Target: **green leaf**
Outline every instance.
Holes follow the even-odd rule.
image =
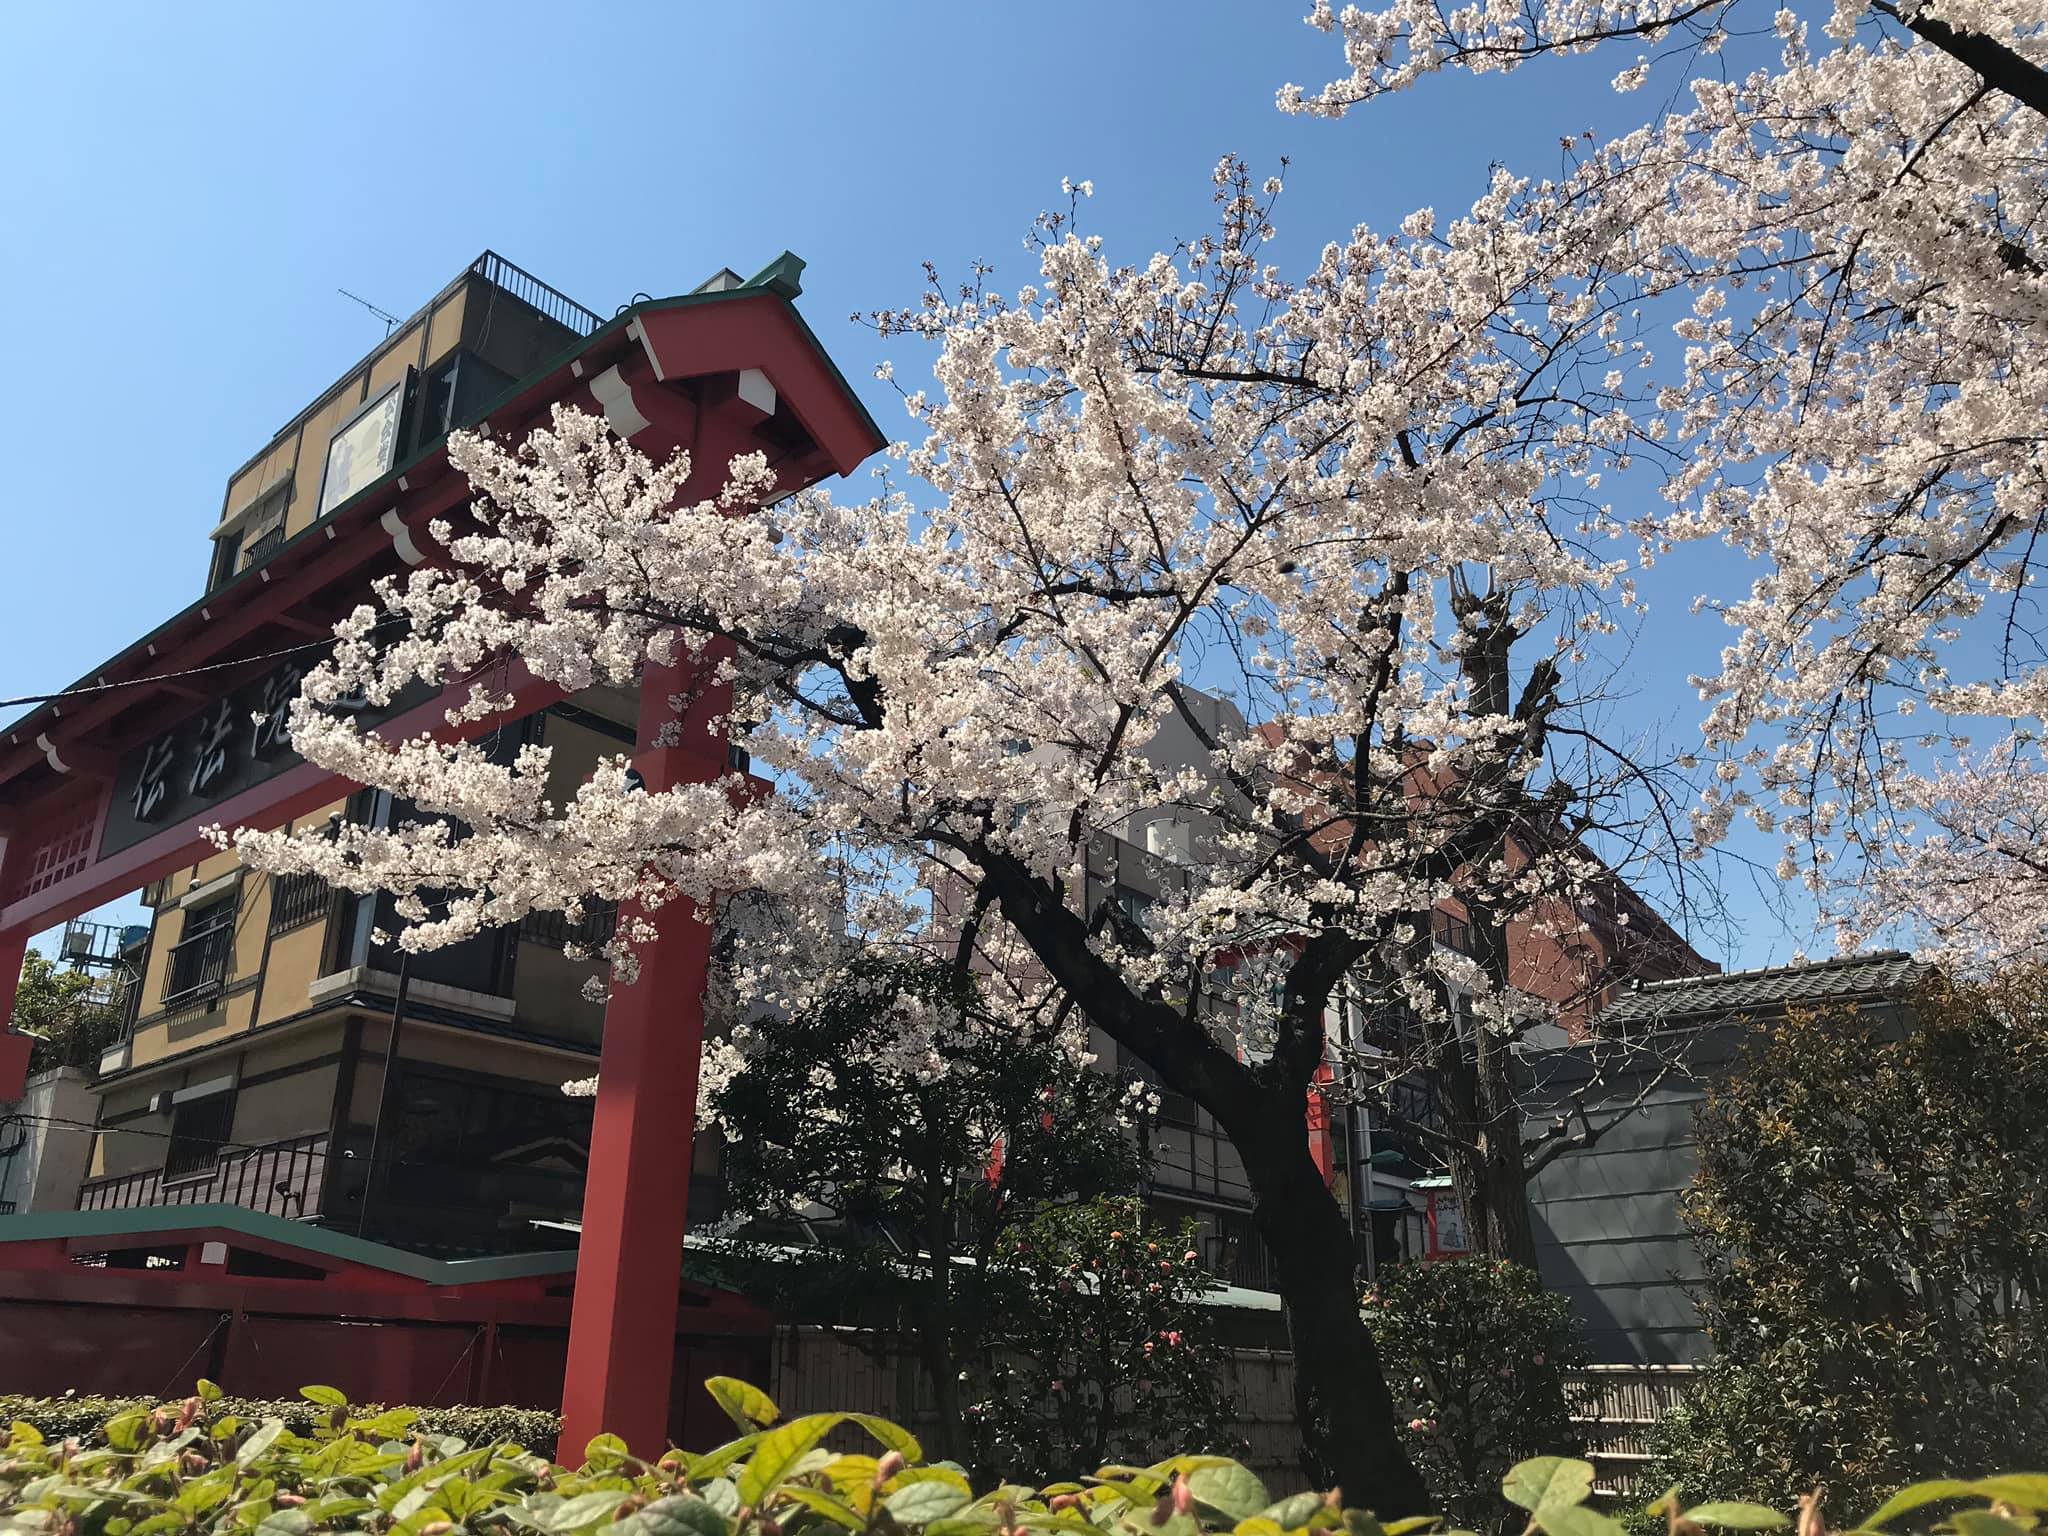
[[[332,1408],[337,1407],[345,1408],[349,1405],[346,1395],[334,1387],[323,1385],[312,1385],[300,1387],[300,1396],[306,1400],[320,1406]]]
[[[244,1442],[236,1454],[235,1460],[237,1465],[246,1468],[250,1466],[286,1432],[283,1419],[274,1417],[264,1421]]]
[[[1551,1536],[1625,1536],[1624,1529],[1618,1521],[1574,1502],[1540,1506],[1532,1512],[1532,1520]]]
[[[753,1450],[763,1438],[763,1432],[756,1432],[727,1443],[699,1457],[692,1457],[686,1464],[693,1480],[717,1477]]]
[[[1579,1459],[1545,1456],[1525,1460],[1514,1467],[1503,1477],[1502,1494],[1511,1502],[1533,1513],[1554,1505],[1573,1506],[1581,1504],[1591,1494],[1595,1471],[1590,1463]]]
[[[110,1446],[122,1451],[133,1451],[139,1447],[148,1419],[148,1414],[140,1409],[111,1418],[104,1428]]]
[[[201,1378],[197,1381],[195,1391],[203,1403],[210,1404],[220,1401],[224,1395],[223,1391],[217,1384],[206,1378]]]
[[[1263,1517],[1271,1520],[1285,1530],[1294,1530],[1303,1526],[1323,1502],[1322,1495],[1315,1492],[1302,1492],[1284,1498],[1261,1511]]]
[[[971,1495],[971,1484],[966,1474],[957,1467],[945,1464],[907,1467],[896,1475],[892,1481],[898,1488],[920,1482],[939,1482]],[[1081,1484],[1055,1484],[1040,1491],[1047,1495],[1063,1492],[1084,1492]],[[857,1458],[841,1458],[842,1462]]]
[[[1957,1512],[1947,1523],[1962,1536],[2028,1536],[2028,1528],[1988,1510],[1967,1509]]]
[[[1189,1485],[1189,1492],[1197,1501],[1217,1511],[1234,1522],[1251,1518],[1267,1508],[1271,1501],[1269,1493],[1258,1477],[1239,1463],[1227,1461],[1199,1466],[1183,1474]]]
[[[731,1521],[702,1498],[684,1494],[660,1499],[644,1507],[622,1523],[622,1536],[731,1536]]]
[[[431,1487],[421,1484],[408,1487],[391,1505],[389,1513],[394,1521],[403,1523],[426,1507],[434,1492]]]
[[[1430,1530],[1440,1523],[1441,1516],[1414,1516],[1386,1523],[1383,1528],[1386,1536],[1414,1536],[1414,1533]]]
[[[1932,1503],[1975,1496],[1975,1486],[1971,1483],[1953,1479],[1935,1479],[1914,1484],[1896,1493],[1875,1512],[1861,1523],[1861,1529],[1872,1530],[1879,1529],[1897,1516]]]
[[[864,1414],[852,1414],[847,1416],[850,1422],[858,1424],[886,1449],[897,1451],[910,1463],[923,1461],[923,1447],[917,1438],[908,1430],[888,1419],[879,1416]]]
[[[759,1506],[768,1494],[820,1440],[844,1419],[840,1414],[816,1414],[795,1420],[766,1432],[742,1471],[737,1484],[741,1505]]]
[[[995,1511],[991,1508],[986,1510],[974,1509],[926,1525],[924,1536],[985,1536],[986,1532],[997,1528],[998,1522]]]
[[[277,1510],[265,1517],[256,1528],[256,1536],[303,1536],[313,1529],[313,1521],[303,1508]]]
[[[946,1481],[925,1480],[912,1482],[894,1491],[884,1500],[884,1507],[893,1518],[904,1524],[926,1524],[952,1516],[970,1502],[970,1494]]]
[[[622,1465],[630,1453],[626,1444],[620,1437],[610,1434],[599,1434],[591,1439],[585,1447],[584,1460],[585,1468],[591,1470],[608,1470]]]
[[[550,1512],[549,1529],[559,1532],[571,1531],[591,1525],[610,1516],[630,1495],[626,1490],[608,1489],[581,1494],[564,1500]]]
[[[376,1508],[374,1501],[356,1496],[335,1495],[308,1502],[301,1511],[315,1525],[341,1521]]]
[[[2000,1474],[1976,1480],[1972,1485],[1975,1492],[1986,1499],[2006,1503],[2032,1511],[2048,1510],[2048,1477],[2040,1474]]]
[[[865,1530],[867,1523],[861,1515],[841,1500],[821,1490],[794,1483],[784,1483],[774,1490],[773,1498],[794,1502],[845,1529],[857,1531]]]
[[[1276,1521],[1263,1515],[1258,1515],[1241,1521],[1234,1527],[1233,1536],[1284,1536],[1284,1528]]]
[[[1785,1528],[1791,1522],[1777,1510],[1756,1504],[1736,1501],[1718,1501],[1704,1504],[1685,1510],[1683,1518],[1705,1525],[1713,1525],[1742,1530],[1773,1530]]]
[[[734,1482],[725,1478],[719,1478],[705,1484],[698,1492],[704,1502],[711,1506],[714,1511],[729,1518],[736,1517],[741,1505]]]
[[[734,1378],[720,1376],[710,1378],[705,1382],[706,1389],[742,1432],[773,1425],[780,1417],[780,1412],[771,1399],[758,1388]]]

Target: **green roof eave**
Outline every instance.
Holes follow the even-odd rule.
[[[536,1276],[573,1274],[577,1263],[574,1251],[547,1251],[457,1260],[436,1259],[304,1222],[227,1204],[199,1204],[96,1211],[43,1212],[0,1217],[0,1243],[57,1239],[107,1239],[215,1229],[333,1259],[400,1274],[437,1286],[476,1284]]]

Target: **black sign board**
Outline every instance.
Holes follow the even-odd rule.
[[[254,680],[247,681],[122,758],[98,856],[114,854],[269,779],[302,761],[289,744],[288,710],[317,654],[285,661]],[[404,691],[391,707],[357,710],[365,725],[378,723],[425,700],[433,690],[422,684]]]

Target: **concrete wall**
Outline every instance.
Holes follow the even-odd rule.
[[[13,1146],[12,1156],[0,1156],[0,1210],[19,1212],[72,1209],[89,1166],[94,1139],[91,1129],[97,1105],[87,1072],[74,1068],[57,1068],[30,1077],[23,1098],[13,1105],[0,1106],[0,1151]]]

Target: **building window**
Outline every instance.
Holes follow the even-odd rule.
[[[219,587],[231,578],[237,570],[243,535],[240,528],[217,537],[213,563],[208,582],[208,590]]]
[[[164,997],[166,1003],[180,1002],[218,991],[225,980],[233,951],[236,896],[230,896],[186,911],[181,941],[169,951]]]
[[[326,916],[334,893],[325,880],[313,873],[296,873],[274,877],[271,889],[269,933],[273,937],[294,931]]]
[[[215,553],[208,581],[209,591],[222,585],[244,571],[261,563],[285,541],[284,520],[292,484],[288,479],[263,492],[228,517],[214,535]]]
[[[173,1105],[171,1135],[163,1172],[166,1182],[211,1170],[215,1166],[221,1149],[229,1137],[232,1121],[233,1096],[231,1092],[218,1092]]]

